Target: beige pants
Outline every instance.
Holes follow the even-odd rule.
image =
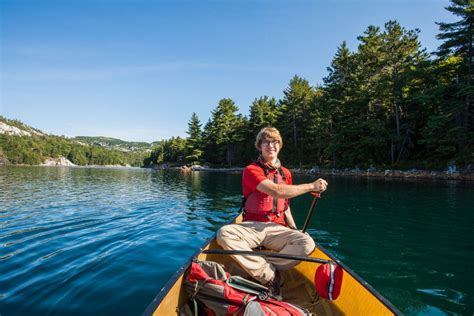
[[[248,221],[240,224],[233,224],[222,227],[217,234],[217,242],[224,250],[240,250],[249,251],[260,246],[285,254],[308,256],[315,249],[315,244],[312,238],[308,235],[272,222],[262,222]],[[282,270],[287,270],[299,263],[299,261],[286,259],[251,256],[233,255],[233,257],[242,267],[246,271],[254,278],[264,284],[274,279],[275,269]]]

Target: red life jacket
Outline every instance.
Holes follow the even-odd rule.
[[[275,198],[262,192],[255,190],[245,199],[244,206],[243,217],[244,221],[252,221],[269,222],[269,221],[286,226],[286,221],[284,213],[288,206],[288,199],[279,198]],[[281,168],[277,169],[275,173],[271,173],[260,164],[259,165],[264,171],[266,177],[270,180],[277,184],[286,184],[286,177]]]

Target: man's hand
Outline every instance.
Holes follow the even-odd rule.
[[[326,190],[328,183],[323,179],[319,179],[313,182],[297,185],[276,184],[272,181],[266,178],[257,185],[256,189],[261,192],[274,197],[289,199],[309,192],[315,192],[320,193]]]
[[[311,191],[319,193],[321,193],[325,191],[328,185],[327,181],[321,178],[318,179],[312,183],[313,188]]]

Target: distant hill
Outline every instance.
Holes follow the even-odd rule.
[[[0,165],[5,164],[18,164],[35,165],[44,164],[52,159],[55,161],[59,158],[63,157],[69,160],[72,164],[84,166],[87,165],[120,165],[143,166],[145,160],[150,154],[151,148],[155,143],[137,142],[128,142],[118,139],[106,137],[92,137],[82,136],[73,138],[69,138],[62,136],[58,136],[45,133],[40,130],[27,125],[17,120],[13,120],[0,116]]]
[[[115,138],[100,136],[96,137],[92,136],[76,136],[78,137],[66,138],[83,144],[94,145],[111,149],[126,151],[150,151],[152,146],[154,146],[157,142],[150,143],[144,142],[130,142]],[[25,124],[18,120],[13,120],[0,116],[0,134],[20,136],[30,136],[34,135],[41,136],[49,136],[40,130]]]
[[[146,151],[150,150],[154,143],[140,142],[131,142],[109,137],[105,137],[101,136],[97,137],[87,136],[78,136],[70,139],[81,143],[93,145],[114,149],[126,151]]]

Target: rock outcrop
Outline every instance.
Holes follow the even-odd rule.
[[[0,165],[8,165],[10,163],[7,158],[1,155],[0,156]]]
[[[59,157],[57,158],[49,158],[44,161],[41,165],[42,166],[77,166],[71,162],[71,161],[64,157]]]
[[[30,131],[25,130],[5,123],[4,122],[0,122],[0,134],[14,135],[17,136],[31,136],[32,134],[41,135],[45,135],[31,129]]]

